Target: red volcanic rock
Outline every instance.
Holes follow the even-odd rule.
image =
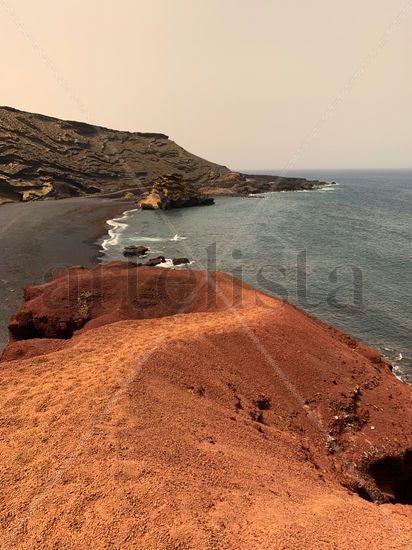
[[[24,306],[11,322],[11,340],[3,358],[1,373],[2,421],[0,425],[1,486],[4,520],[0,525],[0,534],[10,547],[27,548],[46,546],[143,548],[148,549],[186,548],[191,549],[340,548],[402,549],[411,534],[411,388],[393,376],[386,361],[365,345],[288,304],[264,294],[225,275],[132,266],[123,262],[91,270],[75,268],[62,273],[51,283],[26,289]],[[18,527],[28,517],[23,530]]]
[[[89,269],[77,266],[62,272],[50,283],[27,287],[24,291],[24,304],[18,313],[13,316],[9,325],[10,342],[34,339],[69,339],[77,331],[84,330],[126,319],[156,318],[181,313],[225,309],[234,303],[241,302],[242,284],[229,276],[220,274],[220,285],[225,295],[216,294],[214,287],[215,275],[187,270],[177,271],[166,269],[156,269],[124,262],[114,262],[107,265]],[[164,257],[154,258],[155,264],[161,262]]]

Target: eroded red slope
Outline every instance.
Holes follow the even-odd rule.
[[[338,331],[276,299],[264,295],[221,274],[216,274],[217,293],[214,301],[214,282],[198,271],[190,281],[188,273],[116,264],[103,269],[99,295],[90,284],[93,273],[83,269],[76,291],[68,283],[69,273],[60,275],[52,284],[27,290],[25,304],[11,326],[33,325],[39,337],[68,326],[79,312],[85,311],[79,332],[67,339],[28,339],[11,342],[4,358],[27,357],[2,363],[2,417],[0,447],[1,465],[2,537],[8,547],[179,548],[407,548],[411,519],[407,482],[411,442],[411,388],[397,380],[378,354]],[[175,300],[159,300],[159,287]],[[52,290],[55,302],[40,299]]]

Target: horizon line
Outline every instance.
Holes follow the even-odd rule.
[[[246,173],[252,171],[256,171],[263,172],[268,170],[273,171],[285,172],[286,174],[290,172],[299,171],[334,171],[332,170],[341,171],[412,171],[412,166],[410,167],[381,167],[377,168],[367,167],[360,168],[356,167],[346,168],[293,168],[286,170],[278,168],[268,168],[270,167],[262,168],[246,168],[234,170],[242,173]]]

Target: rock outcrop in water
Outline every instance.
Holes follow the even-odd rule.
[[[147,210],[167,209],[194,206],[202,206],[214,204],[214,199],[206,195],[202,192],[198,190],[191,184],[183,181],[183,177],[178,174],[174,174],[167,176],[158,178],[152,187],[149,193],[137,202],[140,207]]]
[[[411,533],[411,388],[395,378],[380,355],[341,332],[281,301],[223,274],[138,267],[119,262],[89,270],[76,267],[59,274],[50,284],[26,288],[25,303],[10,324],[11,340],[3,356],[0,390],[3,420],[0,424],[1,486],[4,520],[0,525],[0,535],[9,547],[92,547],[207,550],[218,548],[242,550],[272,548],[372,548],[402,550]],[[31,510],[29,521],[19,528],[27,510]]]
[[[38,114],[27,113],[8,107],[0,107],[0,204],[8,200],[30,200],[99,194],[118,194],[122,196],[130,191],[136,194],[149,190],[158,177],[173,173],[179,174],[187,184],[192,184],[197,190],[228,194],[242,194],[272,190],[312,188],[320,183],[297,178],[282,178],[259,176],[247,176],[234,172],[223,166],[207,161],[188,152],[161,133],[150,133],[118,131],[80,122],[66,121]]]
[[[140,256],[138,257],[145,256],[150,251],[149,247],[144,246],[140,245],[141,246],[135,245],[129,245],[124,247],[123,255],[125,256],[129,256],[133,257],[136,256]]]

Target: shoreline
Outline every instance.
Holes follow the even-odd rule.
[[[118,199],[94,198],[86,198],[81,197],[48,201],[39,201],[24,203],[9,203],[1,206],[2,225],[0,229],[0,302],[2,306],[0,316],[0,351],[8,341],[7,327],[11,317],[19,308],[23,299],[23,288],[28,285],[46,282],[57,272],[71,265],[83,265],[88,268],[96,265],[99,255],[98,239],[105,234],[107,221],[123,213],[128,203]]]
[[[409,369],[409,356],[403,356],[403,348],[388,339],[384,340],[379,344],[370,340],[363,338],[349,329],[338,324],[337,321],[326,319],[320,315],[315,315],[309,310],[299,307],[299,309],[314,317],[320,321],[328,324],[336,329],[345,331],[358,341],[380,352],[385,359],[392,364],[392,375],[407,385],[412,385],[412,375]],[[139,209],[134,207],[131,203],[131,207],[126,209],[112,219],[108,219],[106,223],[107,225],[106,237],[101,242],[101,247],[108,253],[107,258],[107,262],[118,261],[118,258],[110,256],[110,247],[118,245],[119,240],[122,238],[122,234],[128,225],[128,216]],[[292,191],[274,191],[273,192],[263,193],[254,196],[240,197],[225,195],[217,197],[220,199],[228,199],[239,198],[248,199],[259,198],[264,199],[265,195],[279,193],[291,193]],[[158,265],[158,267],[175,269],[186,268],[197,264],[192,260],[184,266],[174,266],[168,258],[167,263]],[[318,191],[336,191],[339,184],[334,184],[329,187],[313,190],[293,191],[294,193],[308,193]],[[263,292],[265,290],[256,286],[259,291]],[[406,359],[406,365],[400,362]],[[143,243],[150,243],[146,239]],[[164,250],[158,253],[164,254]],[[277,297],[275,293],[271,295]],[[293,301],[288,303],[293,305]]]
[[[82,265],[87,268],[98,265],[102,249],[107,250],[118,241],[131,213],[137,210],[133,202],[117,198],[101,197],[78,197],[66,199],[10,203],[0,207],[3,214],[3,225],[0,229],[1,240],[0,249],[0,257],[5,259],[0,266],[0,302],[3,306],[0,316],[0,353],[8,341],[8,324],[13,314],[19,309],[23,298],[22,291],[25,286],[49,281],[55,273],[73,265]],[[399,365],[398,352],[395,359],[384,343],[378,348],[384,357],[393,364],[393,375],[409,385],[412,381]],[[24,216],[30,207],[30,220],[29,227],[24,227]],[[377,346],[365,340],[365,345]],[[27,246],[27,240],[32,246],[30,251]],[[227,195],[218,198],[234,198]],[[30,265],[30,269],[26,270],[24,265]],[[260,196],[264,198],[263,192]],[[18,251],[16,256],[14,250]]]

